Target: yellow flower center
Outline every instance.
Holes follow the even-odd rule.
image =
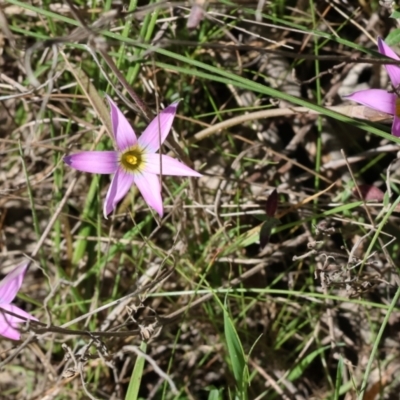
[[[144,166],[144,162],[143,151],[137,146],[130,148],[120,155],[120,163],[126,172],[136,172],[141,170]]]
[[[131,165],[136,165],[138,160],[136,156],[134,155],[126,154],[125,157],[125,161]]]

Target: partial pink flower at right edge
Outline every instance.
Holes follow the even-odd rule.
[[[394,119],[392,127],[392,134],[397,137],[400,137],[400,99],[394,90],[388,91],[381,89],[368,89],[359,91],[344,97],[371,108],[394,116]],[[385,65],[385,66],[393,87],[399,94],[400,91],[400,66],[390,65]],[[400,59],[390,47],[380,38],[378,38],[378,49],[381,54],[393,59],[400,61]]]
[[[36,318],[11,303],[17,294],[22,284],[28,266],[27,262],[16,267],[8,274],[4,278],[0,283],[0,335],[10,339],[16,340],[20,340],[20,333],[17,328],[18,328],[19,324],[24,323],[27,319],[32,320],[38,320]],[[6,312],[11,312],[17,316],[12,315]]]

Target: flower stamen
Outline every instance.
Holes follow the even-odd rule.
[[[126,155],[126,158],[125,158],[128,163],[132,165],[136,165],[137,163],[137,157],[133,155]]]
[[[130,172],[135,172],[139,170],[143,167],[144,162],[143,157],[143,152],[137,147],[133,147],[135,148],[130,148],[130,149],[121,154],[120,162],[125,171]]]

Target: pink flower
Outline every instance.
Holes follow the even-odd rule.
[[[18,266],[7,275],[4,278],[0,283],[0,335],[15,340],[20,340],[20,332],[15,328],[18,328],[18,324],[25,322],[26,319],[37,320],[36,318],[14,305],[10,304],[14,299],[22,284],[24,276],[29,264],[25,263]],[[2,310],[11,312],[23,318],[20,318],[2,311]]]
[[[395,93],[380,89],[370,89],[359,91],[345,97],[366,106],[388,114],[394,115],[394,119],[392,127],[392,134],[395,136],[400,137],[400,97]],[[399,92],[400,88],[400,67],[396,65],[385,65],[385,67],[389,76],[395,91]],[[382,54],[393,59],[400,61],[400,59],[388,45],[380,38],[378,38],[378,51]]]
[[[114,138],[116,143],[117,151],[86,151],[64,157],[64,161],[70,166],[78,170],[85,172],[104,174],[114,174],[113,178],[106,197],[103,210],[105,218],[113,211],[117,204],[135,183],[148,205],[156,211],[162,218],[163,212],[163,205],[161,195],[161,187],[158,175],[168,175],[201,177],[202,175],[173,158],[156,153],[161,145],[165,140],[171,128],[176,113],[178,102],[173,103],[163,110],[149,124],[141,136],[137,138],[133,129],[125,117],[112,100],[107,96],[110,107]]]

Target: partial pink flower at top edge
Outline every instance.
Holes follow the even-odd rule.
[[[354,187],[353,189],[353,193],[359,198],[361,194],[361,198],[366,201],[373,201],[382,202],[384,199],[385,195],[383,191],[377,187],[373,185],[363,184],[361,184],[357,186],[359,187]]]
[[[392,134],[397,137],[400,137],[400,99],[398,94],[400,94],[400,67],[396,65],[388,65],[384,65],[392,83],[393,89],[388,91],[381,89],[369,89],[356,92],[344,97],[352,100],[371,108],[394,116],[394,119],[392,127]],[[380,53],[390,58],[400,61],[399,57],[395,53],[381,38],[378,38],[378,49]]]
[[[202,6],[195,4],[191,7],[191,8],[189,16],[187,21],[187,25],[186,25],[188,29],[194,29],[198,27],[204,16],[205,11],[204,10]]]
[[[172,104],[163,110],[153,119],[138,139],[133,129],[123,114],[112,100],[107,96],[109,104],[114,138],[116,146],[116,151],[85,151],[64,157],[65,163],[79,171],[103,174],[114,174],[112,181],[106,196],[103,210],[105,218],[114,210],[117,204],[127,193],[133,184],[137,186],[147,204],[163,217],[163,207],[159,175],[189,176],[198,177],[203,176],[175,159],[168,156],[157,153],[160,146],[165,140],[170,130],[177,110],[178,102]]]
[[[15,340],[20,340],[20,334],[17,329],[19,324],[24,323],[27,319],[32,320],[37,320],[36,318],[16,306],[11,304],[18,292],[22,284],[26,270],[29,264],[25,263],[18,266],[7,275],[4,278],[0,283],[0,335]],[[6,312],[10,312],[16,315],[12,315]]]

